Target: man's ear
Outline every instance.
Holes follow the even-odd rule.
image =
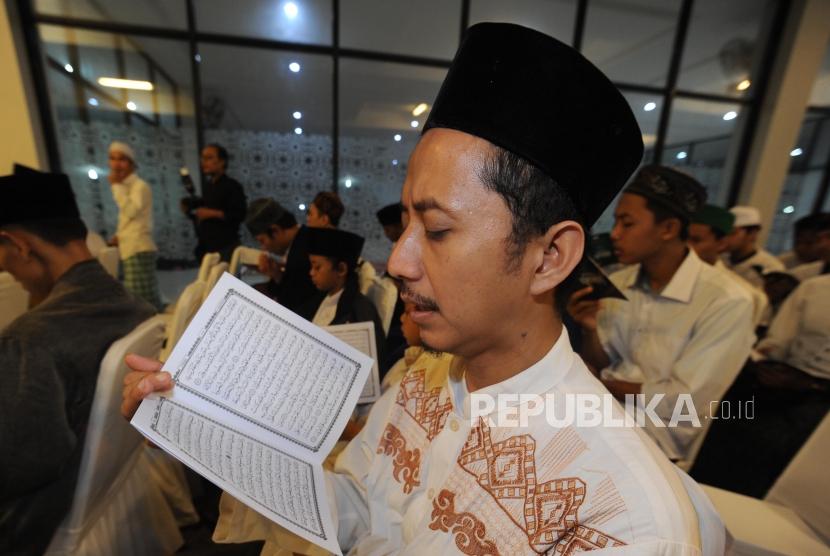
[[[6,244],[6,247],[12,249],[16,254],[16,255],[26,261],[32,254],[32,246],[25,234],[15,230],[6,230],[0,230],[0,241]]]
[[[532,278],[530,289],[532,295],[541,295],[554,289],[567,278],[582,259],[585,246],[585,234],[581,225],[574,221],[568,220],[552,225],[543,236],[537,240],[541,242],[542,251],[537,251],[534,274]]]

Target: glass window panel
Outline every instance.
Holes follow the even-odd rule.
[[[421,103],[431,105],[446,74],[446,70],[418,66],[347,59],[342,59],[340,64],[339,147],[339,191],[347,210],[340,226],[365,236],[364,258],[382,264],[388,257],[391,247],[375,217],[375,212],[383,206],[398,201],[405,177],[409,155],[417,142],[429,111],[413,116],[413,110]],[[412,122],[417,122],[418,128],[412,127]]]
[[[725,172],[727,165],[731,166],[740,142],[740,134],[734,133],[742,117],[742,106],[737,104],[704,101],[684,98],[676,98],[673,104],[662,163],[679,167],[693,175],[707,188],[708,202],[723,206],[728,198],[729,184],[724,181],[729,172]],[[686,156],[678,157],[679,152],[685,152]]]
[[[238,0],[231,2],[224,0],[200,0],[195,2],[196,16],[196,26],[199,31],[254,37],[299,43],[331,45],[332,41],[332,0],[296,0],[292,1],[260,0]],[[345,11],[351,8],[347,4],[341,4],[341,10]]]
[[[576,13],[576,0],[514,0],[508,3],[501,0],[471,0],[469,18],[470,24],[486,21],[514,23],[538,30],[570,45],[573,39]]]
[[[751,84],[760,68],[764,51],[767,44],[767,31],[775,10],[776,0],[736,0],[725,2],[718,0],[695,0],[682,59],[678,83],[678,89],[739,97],[752,95],[753,89]],[[749,87],[745,89],[738,88],[744,80],[749,80]]]
[[[228,149],[230,155],[229,174],[242,183],[249,202],[259,197],[271,197],[293,212],[300,223],[305,221],[301,204],[307,204],[318,191],[332,189],[332,86],[333,64],[331,57],[269,50],[213,45],[200,45],[203,116],[206,142],[216,142]],[[293,63],[300,64],[300,72],[292,72],[288,66]],[[254,244],[246,230],[242,230],[244,241]],[[295,111],[301,117],[295,120]]]
[[[823,172],[819,170],[806,172],[790,173],[787,178],[779,200],[766,246],[768,250],[777,254],[791,249],[794,236],[794,224],[798,219],[811,213],[819,187]]]
[[[812,89],[809,106],[821,106],[830,107],[830,47],[826,53],[820,70]]]
[[[91,229],[107,237],[114,234],[118,215],[108,179],[108,146],[115,139],[131,144],[136,154],[137,172],[151,187],[153,194],[154,239],[159,247],[160,259],[166,261],[190,261],[195,241],[191,224],[179,210],[179,199],[184,196],[178,169],[184,165],[196,170],[198,163],[189,60],[189,48],[186,42],[114,35],[109,33],[74,31],[53,26],[41,26],[40,31],[51,103],[63,171],[69,175],[83,219]],[[135,92],[103,87],[96,83],[102,69],[110,75],[117,66],[116,44],[120,44],[128,77],[148,79],[147,65],[152,64],[158,73],[167,73],[180,97],[174,101],[168,98],[173,85],[153,91],[160,99],[158,112],[138,110],[134,113],[126,111],[124,96]],[[50,63],[49,57],[61,51],[70,52],[81,70],[69,73],[59,64]],[[156,117],[168,116],[173,125],[159,126]]]
[[[341,4],[340,23],[340,42],[343,47],[449,60],[453,57],[459,42],[461,5],[459,0],[422,0],[416,3],[405,0],[351,0]]]
[[[614,81],[656,86],[665,86],[675,34],[680,4],[680,0],[608,0],[601,2],[589,2],[582,49],[583,53]]]
[[[660,96],[622,91],[629,103],[642,132],[644,147],[644,156],[641,165],[652,162],[654,153],[653,146],[655,142],[660,110],[663,100]],[[610,232],[614,222],[613,213],[619,198],[619,194],[608,206],[592,227],[592,233],[601,233]],[[656,107],[649,110],[643,109],[650,103],[654,103]]]
[[[108,0],[104,1],[88,0],[35,0],[34,5],[36,13],[75,18],[171,28],[183,29],[187,27],[186,6],[184,0]]]

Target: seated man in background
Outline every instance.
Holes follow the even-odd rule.
[[[37,306],[11,323],[0,334],[0,454],[0,554],[41,554],[70,508],[84,444],[84,433],[93,401],[100,363],[110,345],[155,313],[154,308],[126,291],[92,256],[85,243],[87,231],[82,221],[67,177],[17,167],[14,175],[0,177],[0,266],[28,289]]]
[[[830,236],[830,212],[811,214],[809,222],[812,243],[809,248],[806,248],[809,257],[814,257],[813,261],[805,262],[789,269],[788,272],[801,282],[811,278],[824,274],[830,273],[830,265],[824,257],[824,251],[828,236]]]
[[[689,220],[705,201],[705,190],[694,178],[667,167],[652,165],[643,167],[624,191],[615,210],[615,222],[611,237],[618,260],[629,266],[611,275],[611,279],[628,300],[584,301],[591,288],[585,288],[574,293],[568,306],[569,312],[583,330],[582,355],[598,374],[611,393],[621,399],[626,394],[645,394],[646,404],[659,394],[665,395],[654,410],[668,423],[681,394],[690,394],[699,420],[705,424],[710,403],[719,401],[734,380],[748,356],[754,340],[751,298],[738,284],[723,278],[722,272],[705,263],[687,246]],[[675,427],[656,428],[646,419],[646,429],[670,459],[687,465],[694,456],[703,428],[684,421]]]
[[[726,265],[733,271],[758,288],[764,288],[764,274],[775,271],[784,271],[784,265],[773,255],[757,245],[759,233],[762,225],[760,213],[757,208],[746,206],[736,206],[729,209],[735,217],[733,233],[728,236],[727,247],[728,255],[725,259]]]
[[[816,249],[816,239],[817,232],[814,225],[818,215],[812,214],[799,218],[794,224],[793,249],[781,254],[777,257],[787,269],[791,269],[801,265],[811,263],[819,260],[819,255]]]
[[[268,277],[270,281],[254,286],[260,291],[306,319],[310,320],[313,315],[313,309],[308,307],[309,301],[317,295],[317,290],[309,276],[310,266],[307,249],[308,227],[300,226],[292,213],[271,198],[261,198],[253,201],[249,206],[246,226],[265,252],[261,254],[258,266],[258,271]]]
[[[695,251],[702,261],[723,271],[724,275],[735,281],[739,285],[750,295],[753,301],[753,322],[756,327],[760,324],[769,306],[767,295],[762,289],[756,287],[726,267],[720,255],[726,250],[727,236],[733,232],[734,214],[723,208],[707,204],[692,216],[692,221],[689,225],[689,244]]]

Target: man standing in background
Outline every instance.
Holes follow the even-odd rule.
[[[217,144],[208,144],[201,152],[201,168],[206,180],[202,189],[202,197],[190,198],[183,202],[183,207],[190,218],[195,220],[198,239],[198,243],[195,252],[196,257],[199,261],[205,253],[218,252],[223,261],[229,261],[233,251],[240,243],[238,230],[246,215],[246,198],[241,184],[227,175],[228,153],[225,148]]]
[[[152,194],[149,185],[137,175],[134,151],[128,144],[116,141],[109,146],[109,176],[113,198],[119,210],[116,235],[112,238],[111,243],[118,246],[124,274],[124,284],[127,290],[158,308],[162,305],[159,292],[156,274],[156,264],[157,248],[152,237]]]

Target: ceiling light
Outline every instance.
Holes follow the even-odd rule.
[[[790,205],[782,209],[782,212],[785,214],[790,214],[794,212],[795,211],[795,207],[792,205]]]
[[[420,125],[419,124],[418,120],[412,120],[410,124],[412,128],[416,128]]]
[[[306,209],[306,205],[301,203],[298,207],[300,209],[298,210],[305,211]]]
[[[99,105],[99,101],[96,98],[92,97],[88,99],[88,104],[92,106],[97,106]]]
[[[737,116],[737,112],[733,111],[729,111],[722,116],[723,120],[727,121],[735,119]]]
[[[301,112],[297,111],[296,111],[292,113],[294,119],[299,120],[303,117],[302,116]]]
[[[687,158],[687,152],[683,151],[679,152],[678,152],[676,156],[677,159],[682,160]]]
[[[65,72],[72,73],[74,72],[74,69],[72,65],[68,63],[64,65]]]
[[[304,132],[303,131],[301,127],[297,127],[294,129],[294,133],[298,135],[300,135]]]
[[[417,117],[424,113],[428,108],[428,105],[425,103],[420,103],[413,109],[412,114],[412,115]]]
[[[399,134],[395,134],[393,137],[394,141],[399,142],[402,140],[402,136]]]
[[[123,79],[108,77],[102,77],[98,79],[98,83],[103,86],[114,88],[152,91],[154,88],[153,84],[148,81],[134,80]]]
[[[803,150],[799,147],[797,147],[790,152],[790,156],[795,157],[799,156],[803,154]]]
[[[131,111],[135,111],[137,109],[137,105],[132,101],[128,101],[126,105],[127,109]]]
[[[298,14],[298,6],[293,2],[287,2],[283,7],[284,14],[290,19],[296,18]]]
[[[300,71],[301,67],[299,63],[295,62],[291,62],[288,67],[289,67],[290,71],[294,73],[298,73]]]
[[[655,102],[649,102],[644,105],[643,109],[648,112],[653,111],[656,107],[657,106]]]
[[[351,188],[352,186],[352,180],[349,178],[347,178],[344,183],[345,187],[347,188]]]
[[[744,80],[737,84],[736,89],[739,91],[743,91],[747,90],[750,86],[752,82],[748,79],[744,79]]]
[[[97,171],[95,169],[92,169],[88,170],[88,175],[89,179],[93,180],[97,180],[99,176],[98,175]]]

